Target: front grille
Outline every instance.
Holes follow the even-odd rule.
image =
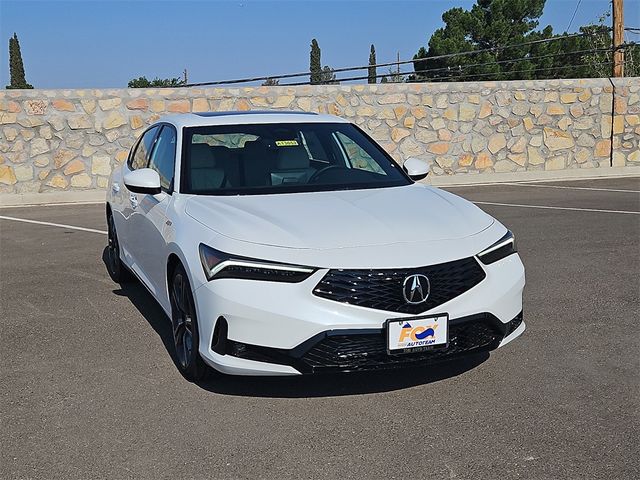
[[[467,353],[490,350],[496,347],[503,337],[502,331],[487,321],[474,321],[450,326],[448,347],[428,351],[404,354],[392,355],[387,354],[387,345],[384,333],[339,335],[329,335],[308,350],[300,359],[306,371],[350,371],[391,368],[413,364],[424,364]]]
[[[348,270],[340,269],[330,270],[312,291],[316,296],[348,304],[394,312],[416,314],[424,312],[440,305],[458,296],[481,282],[486,276],[483,269],[473,257],[419,268],[378,270]],[[425,302],[418,304],[410,304],[405,301],[403,294],[403,284],[408,275],[422,274],[428,277],[431,289],[429,296]]]

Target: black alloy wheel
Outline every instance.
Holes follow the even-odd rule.
[[[130,273],[120,259],[120,247],[114,221],[113,216],[110,212],[107,217],[108,229],[108,234],[107,257],[106,261],[109,275],[114,282],[123,283],[130,281],[132,277]]]
[[[170,296],[174,344],[177,362],[180,371],[189,381],[196,381],[201,379],[205,376],[207,369],[198,352],[199,334],[195,306],[191,289],[186,273],[181,264],[175,267],[171,278],[170,287]]]

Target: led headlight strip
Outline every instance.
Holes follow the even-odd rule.
[[[318,269],[313,267],[299,266],[259,260],[243,257],[234,256],[214,249],[201,243],[199,249],[200,257],[206,277],[210,280],[225,278],[229,278],[296,283],[305,280]]]
[[[508,231],[502,238],[492,245],[478,254],[477,255],[478,259],[484,264],[487,265],[495,262],[517,252],[517,247],[514,235],[511,231]]]

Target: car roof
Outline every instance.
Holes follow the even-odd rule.
[[[162,117],[159,121],[174,124],[177,128],[186,127],[208,126],[217,125],[257,124],[300,123],[348,123],[348,121],[337,116],[300,111],[266,110],[258,111],[233,111],[211,112],[203,112],[179,114],[175,114]]]

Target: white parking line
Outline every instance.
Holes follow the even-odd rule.
[[[480,205],[503,206],[521,208],[548,209],[553,210],[578,211],[587,212],[608,213],[625,214],[640,215],[640,212],[636,211],[613,210],[569,207],[547,206],[539,205],[517,204],[475,201],[474,204]],[[41,225],[57,227],[106,235],[109,232],[100,230],[64,224],[12,217],[4,216],[0,215],[0,219]]]
[[[94,233],[102,234],[106,235],[108,233],[105,231],[83,227],[48,222],[12,217],[4,216],[0,215],[0,219],[35,224],[50,226],[65,228],[69,229],[89,232]]]
[[[0,205],[0,209],[26,208],[39,207],[49,207],[66,206],[87,205],[91,205],[104,204],[104,201],[100,202],[92,201],[79,201],[77,202],[68,202],[50,203],[38,204],[40,203],[32,204],[8,205]]]
[[[473,203],[480,205],[485,205],[504,206],[524,208],[550,209],[555,210],[578,211],[589,212],[612,213],[627,214],[631,214],[640,215],[639,211],[608,210],[604,209],[594,209],[588,208],[568,207],[546,206],[538,205],[516,204],[502,203],[490,202],[474,201]]]
[[[631,193],[640,194],[640,190],[616,189],[607,188],[587,187],[568,186],[548,185],[532,183],[516,182],[505,182],[498,185],[523,186],[527,187],[548,188],[563,189],[576,190],[599,191],[607,192],[626,193]]]

